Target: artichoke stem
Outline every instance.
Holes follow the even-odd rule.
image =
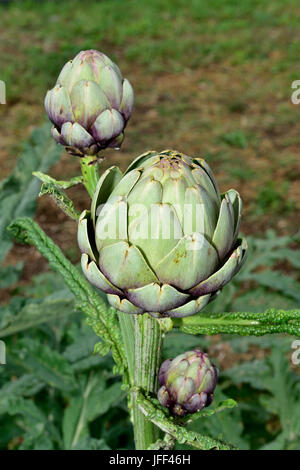
[[[158,320],[146,314],[140,315],[132,315],[119,312],[119,317],[128,363],[130,381],[132,386],[141,390],[147,394],[156,394],[158,389],[158,372],[161,360],[162,340],[162,333]],[[135,446],[137,450],[145,450],[160,438],[160,431],[150,420],[145,417],[136,402],[135,389],[131,393],[131,418],[133,422],[134,432]]]
[[[161,360],[162,340],[162,334],[158,320],[146,314],[141,315],[134,315],[135,352],[134,384],[144,392],[156,395],[158,387],[158,373]],[[160,435],[159,429],[148,419],[144,415],[136,403],[136,401],[133,396],[133,416],[135,444],[137,450],[144,450],[159,439]]]
[[[83,183],[91,198],[93,197],[99,177],[98,159],[94,156],[86,156],[81,158],[80,157],[81,166],[81,170],[83,178]]]

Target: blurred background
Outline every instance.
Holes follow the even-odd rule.
[[[223,191],[233,187],[240,192],[244,205],[241,231],[249,239],[250,251],[248,261],[238,277],[209,308],[214,311],[262,311],[271,307],[288,309],[299,308],[299,194],[300,106],[291,103],[292,82],[300,78],[300,6],[298,0],[211,0],[176,0],[28,1],[0,1],[0,79],[6,83],[6,104],[0,105],[0,225],[2,266],[0,272],[1,287],[0,334],[7,344],[7,365],[0,368],[0,447],[8,448],[132,448],[132,435],[119,382],[110,373],[111,359],[90,355],[97,339],[73,308],[73,298],[63,290],[60,280],[49,271],[47,263],[34,248],[12,243],[5,229],[8,223],[18,215],[31,215],[63,250],[71,262],[78,263],[79,251],[76,245],[76,223],[67,218],[47,195],[38,199],[39,185],[31,175],[34,170],[48,171],[57,179],[67,179],[79,174],[79,160],[65,153],[51,141],[43,104],[46,91],[53,86],[63,65],[81,50],[93,48],[102,51],[118,64],[124,76],[129,79],[135,89],[135,109],[126,130],[126,137],[120,151],[106,150],[103,169],[118,163],[123,171],[132,159],[147,150],[176,149],[189,155],[207,158]],[[173,333],[166,344],[166,356],[199,345],[209,351],[223,372],[219,393],[221,398],[230,396],[241,401],[239,408],[197,425],[201,431],[225,438],[242,448],[300,449],[299,366],[291,364],[292,338],[283,337],[245,338],[232,337],[198,338]],[[66,312],[55,321],[43,322],[29,329],[36,309],[47,311],[51,301]],[[82,391],[91,380],[94,395],[89,401],[91,408],[83,420],[84,426],[78,430],[78,422],[82,416]],[[68,191],[79,211],[89,206],[89,199],[83,187],[77,186]],[[106,393],[106,405],[96,411],[100,394]],[[98,380],[93,375],[98,370]]]

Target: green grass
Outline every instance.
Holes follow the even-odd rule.
[[[2,28],[0,48],[1,67],[0,79],[6,81],[8,105],[0,107],[0,133],[4,136],[0,144],[0,177],[5,176],[12,168],[23,139],[27,137],[32,127],[40,124],[45,116],[43,102],[46,90],[54,85],[58,74],[64,63],[82,49],[95,48],[103,51],[118,63],[123,73],[135,86],[136,106],[119,159],[123,169],[132,158],[150,148],[159,150],[172,147],[189,154],[210,155],[209,161],[217,175],[222,190],[230,186],[237,187],[244,199],[245,207],[258,204],[259,214],[262,206],[257,202],[262,187],[268,187],[272,179],[271,174],[276,174],[276,185],[296,174],[299,133],[295,127],[299,117],[299,107],[290,103],[291,81],[300,77],[299,51],[300,37],[299,25],[300,8],[297,0],[252,0],[215,0],[208,2],[196,0],[133,0],[45,1],[24,0],[0,7]],[[277,223],[278,212],[276,204],[263,204],[263,214],[273,225]],[[289,194],[294,192],[296,183],[292,180]],[[68,170],[76,174],[76,161]],[[277,172],[281,165],[285,166],[284,170]]]
[[[289,189],[290,185],[288,181],[284,181],[278,188],[272,181],[270,181],[260,190],[256,200],[256,205],[254,211],[254,215],[262,215],[267,212],[275,212],[279,214],[286,213],[291,213],[295,209],[294,205],[294,201],[285,197]]]
[[[270,2],[266,0],[241,2],[216,0],[208,3],[203,1],[167,0],[163,2],[156,0],[149,2],[142,0],[108,0],[99,2],[93,1],[82,2],[65,0],[64,2],[48,1],[41,2],[27,1],[13,3],[8,7],[1,7],[1,19],[4,30],[2,43],[11,46],[2,50],[5,65],[2,71],[3,78],[12,85],[10,92],[11,98],[15,98],[22,92],[25,80],[28,88],[43,87],[50,86],[57,75],[57,71],[69,57],[77,53],[78,49],[96,47],[107,50],[112,49],[111,55],[115,59],[126,61],[128,65],[132,62],[147,66],[149,72],[159,72],[170,71],[183,72],[186,67],[192,68],[224,61],[235,66],[254,61],[261,62],[268,60],[272,52],[283,52],[285,57],[280,64],[286,68],[294,64],[294,60],[299,51],[296,0]],[[16,47],[17,54],[11,54],[12,47]],[[27,59],[16,62],[18,56]]]

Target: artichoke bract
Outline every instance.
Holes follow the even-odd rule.
[[[240,269],[245,259],[247,245],[245,240],[238,238],[242,204],[239,194],[231,189],[221,196],[212,172],[208,165],[203,159],[193,158],[169,150],[159,153],[152,151],[138,157],[129,167],[123,176],[117,167],[111,167],[100,177],[92,202],[91,211],[84,211],[79,219],[78,241],[82,254],[82,270],[88,280],[95,286],[107,293],[110,304],[120,311],[131,314],[142,314],[146,312],[155,317],[181,317],[193,315],[200,311]]]
[[[47,92],[45,100],[45,107],[49,118],[53,124],[52,135],[57,142],[65,146],[68,152],[76,156],[96,155],[103,149],[107,147],[119,148],[123,140],[125,127],[132,113],[134,98],[133,90],[128,80],[123,78],[118,66],[102,53],[95,50],[88,50],[81,52],[64,66],[53,89]]]
[[[214,390],[216,386],[219,374],[218,370],[208,357],[206,353],[202,352],[198,349],[181,354],[172,360],[168,359],[162,363],[159,373],[159,382],[162,387],[158,390],[158,399],[162,406],[168,407],[173,415],[182,416],[197,412],[211,404],[214,397]]]

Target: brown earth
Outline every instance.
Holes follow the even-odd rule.
[[[282,77],[272,77],[272,81],[268,82],[269,72],[262,66],[244,65],[237,68],[222,63],[195,70],[186,70],[184,74],[167,73],[149,76],[138,66],[130,72],[136,95],[136,104],[132,119],[129,123],[125,141],[120,151],[106,151],[102,169],[118,163],[123,171],[131,160],[148,149],[162,150],[166,148],[174,148],[186,154],[206,157],[215,173],[221,189],[225,190],[233,187],[240,192],[244,203],[242,230],[245,234],[260,234],[270,227],[280,234],[294,234],[299,226],[299,209],[300,203],[298,182],[300,167],[298,160],[299,142],[299,131],[295,118],[298,108],[289,101],[289,89],[281,91],[278,82],[282,83]],[[40,123],[45,114],[42,103],[20,102],[4,106],[0,109],[1,117],[0,129],[3,136],[0,146],[0,173],[3,178],[12,170],[22,140],[27,138],[34,127]],[[61,212],[50,198],[44,197],[38,200],[36,220],[73,261],[78,261],[79,254],[76,244],[76,224]],[[32,248],[15,245],[5,261],[11,265],[22,259],[26,264],[21,280],[25,281],[46,268],[46,261]],[[281,198],[278,208],[267,210],[257,216],[256,211],[258,193],[271,182]],[[79,173],[79,160],[65,153],[60,162],[51,169],[50,174],[59,179],[70,177]],[[219,137],[233,130],[242,131],[247,137],[247,145],[244,149],[226,145]],[[89,206],[89,199],[83,187],[77,186],[68,192],[80,210]],[[18,125],[22,117],[28,123],[26,127]]]

